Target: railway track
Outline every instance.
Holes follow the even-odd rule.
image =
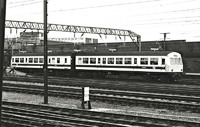
[[[177,127],[179,126],[186,127],[190,126],[195,127],[199,127],[200,123],[200,122],[189,121],[181,120],[175,120],[164,118],[155,117],[154,115],[150,116],[143,116],[142,114],[130,115],[114,113],[109,113],[89,110],[73,109],[53,107],[46,105],[27,104],[23,103],[7,102],[3,101],[2,114],[2,121],[3,125],[8,126],[18,126],[23,127],[21,126],[32,127],[53,127],[57,126],[62,127],[90,127],[88,126],[100,127],[104,126],[109,127],[120,127],[135,126],[140,127],[144,126],[153,127],[166,127],[170,126]]]
[[[150,83],[122,81],[116,81],[108,80],[104,81],[100,80],[84,79],[71,78],[67,78],[49,77],[49,84],[65,85],[70,86],[75,86],[82,87],[87,86],[93,88],[101,88],[105,89],[130,91],[149,92],[155,93],[170,94],[174,94],[192,96],[200,96],[200,85],[190,85],[170,84],[166,84],[154,83]],[[28,78],[20,77],[22,78],[16,77],[4,77],[4,80],[11,81],[33,82],[37,83],[43,83],[43,78],[39,77],[26,77]]]
[[[93,101],[98,101],[96,100],[105,101],[111,103],[115,102],[117,104],[135,105],[140,106],[152,107],[177,110],[183,111],[187,111],[198,112],[200,111],[200,97],[198,96],[189,96],[175,95],[161,94],[153,93],[141,92],[125,91],[121,91],[102,89],[96,89],[92,88],[91,90],[90,88],[90,99]],[[4,80],[3,91],[20,92],[32,94],[43,94],[43,84],[32,84],[28,83],[24,84],[19,84],[22,82],[16,83],[18,82],[9,83],[5,83],[5,81]],[[63,86],[53,85],[49,85],[49,95],[52,96],[68,97],[72,98],[81,99],[81,87],[73,87]]]

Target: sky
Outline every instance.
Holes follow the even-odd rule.
[[[163,40],[163,33],[168,33],[166,40],[177,40],[196,41],[200,41],[200,0],[70,0],[48,0],[48,23],[70,25],[86,26],[99,27],[106,27],[110,28],[130,30],[140,35],[142,41],[158,41]],[[37,22],[43,22],[43,0],[7,0],[6,15],[6,20],[26,21]],[[104,37],[100,38],[99,35],[85,34],[83,35],[86,37],[98,38],[100,42],[128,41],[131,40],[127,37],[123,39],[114,36]],[[48,35],[49,38],[63,38],[74,37],[74,33],[56,32],[49,32]],[[7,28],[5,37],[18,37],[21,30],[17,30],[13,29],[11,30]],[[79,33],[75,36],[78,37]]]

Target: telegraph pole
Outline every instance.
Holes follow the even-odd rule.
[[[4,55],[4,44],[5,28],[5,24],[6,8],[6,0],[0,0],[0,127],[1,127],[2,117],[1,118],[2,114],[2,93],[3,77],[3,71]]]
[[[48,17],[47,10],[47,2],[48,4],[47,0],[44,0],[44,68],[43,66],[44,72],[44,104],[48,104],[48,59],[47,61],[48,57],[48,48],[47,33],[48,35],[47,26],[47,15]]]
[[[159,33],[164,35],[164,41],[163,48],[165,52],[165,48],[166,36],[167,34],[171,34],[169,33]]]

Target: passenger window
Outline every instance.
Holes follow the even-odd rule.
[[[52,62],[54,65],[55,61],[55,58],[52,58]]]
[[[106,58],[103,58],[103,64],[106,64]]]
[[[114,64],[114,58],[108,58],[108,64]]]
[[[26,64],[28,62],[28,58],[26,58]]]
[[[57,63],[60,63],[60,58],[57,58]]]
[[[38,63],[38,58],[34,58],[34,63]]]
[[[165,58],[162,58],[162,65],[165,65]]]
[[[102,63],[101,62],[101,58],[98,58],[98,64]]]
[[[84,64],[88,64],[89,62],[88,63],[88,58],[83,58],[83,62]]]
[[[137,58],[134,58],[134,64],[137,64]]]
[[[19,63],[19,58],[15,58],[15,62],[18,63]]]
[[[14,62],[14,58],[12,58],[12,62]]]
[[[65,58],[65,63],[67,63],[67,58]]]
[[[140,64],[143,65],[148,65],[148,58],[141,58]]]
[[[132,59],[130,58],[125,58],[125,64],[132,64]]]
[[[51,63],[51,58],[49,58],[49,63]]]
[[[20,63],[24,63],[24,58],[20,58]]]
[[[116,58],[116,64],[123,64],[123,58]]]
[[[150,58],[150,65],[158,65],[158,58]]]
[[[33,63],[33,58],[29,58],[29,63]]]
[[[82,64],[82,58],[78,58],[78,64]]]
[[[90,64],[96,64],[96,58],[90,58]]]
[[[44,59],[43,58],[39,58],[39,63],[43,63],[44,61]]]

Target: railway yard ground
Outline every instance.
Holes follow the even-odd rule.
[[[123,117],[118,119],[115,117],[111,119],[120,120],[124,118],[124,122],[116,124],[116,121],[108,122],[109,124],[103,122],[102,121],[100,125],[96,123],[102,120],[93,120],[92,123],[87,123],[87,126],[131,126],[172,126],[176,127],[181,126],[185,127],[189,126],[193,126],[197,127],[200,126],[200,116],[199,109],[195,107],[195,106],[199,107],[200,105],[199,99],[200,95],[197,91],[200,89],[198,79],[196,79],[195,84],[187,85],[188,83],[182,85],[180,84],[159,84],[164,86],[156,89],[161,91],[155,94],[156,86],[154,83],[145,83],[118,81],[111,80],[100,82],[102,80],[95,80],[81,79],[78,81],[74,79],[73,80],[67,79],[68,84],[66,81],[62,81],[57,85],[52,85],[59,81],[50,78],[49,81],[52,84],[49,87],[49,104],[43,104],[45,98],[40,93],[33,90],[34,89],[38,89],[42,86],[42,82],[34,82],[39,80],[35,78],[33,82],[28,78],[24,81],[13,81],[8,78],[4,80],[3,93],[3,105],[9,102],[13,103],[28,104],[32,104],[38,107],[44,106],[48,106],[58,108],[59,112],[64,109],[73,110],[78,110],[78,112],[89,111],[97,113],[111,113],[118,114],[118,116],[123,115],[130,115],[132,117],[137,117],[136,120],[132,120],[132,118],[125,118],[128,116],[121,116]],[[78,95],[79,97],[70,96],[68,92],[76,93],[78,91],[72,89],[79,89],[78,92],[80,92],[81,86],[90,86],[91,90],[91,103],[92,109],[81,109],[81,95]],[[49,124],[47,120],[39,120],[40,122],[39,126],[67,126],[66,123],[57,123],[63,120],[57,119],[55,124],[57,125]],[[110,94],[115,91],[117,95],[112,95],[109,101],[97,98],[98,97],[100,98],[101,94],[105,94],[105,96],[111,96],[106,94],[110,91]],[[151,99],[150,94],[147,102],[140,102],[141,96],[145,98],[144,94],[148,93],[153,93],[155,98]],[[171,98],[180,98],[180,101],[174,100],[168,104],[158,104],[158,102],[167,102],[172,99],[167,100],[170,96],[174,95],[174,92],[178,94]],[[118,102],[114,99],[112,99],[112,96],[121,98],[125,100],[129,96],[131,103],[127,103],[126,101]],[[109,90],[105,89],[105,86],[110,84],[108,83],[116,85],[116,89],[111,90],[112,86]],[[79,125],[75,125],[71,120],[69,126],[86,126],[85,122]],[[167,95],[164,99],[155,97],[158,93],[160,96]],[[99,85],[103,85],[98,88],[91,88],[93,84]],[[183,82],[187,81],[193,83],[194,79],[184,79]],[[32,126],[33,121],[23,125],[26,126]],[[154,118],[159,118],[159,121],[160,122],[152,122]],[[121,90],[116,90],[118,89],[122,89],[121,85],[124,85],[128,88]],[[94,95],[94,91],[96,92],[100,91],[103,92],[96,95]],[[21,113],[13,116],[12,118],[19,117]],[[12,112],[5,112],[6,115],[10,115]],[[173,103],[179,103],[177,106],[170,106],[175,104]],[[177,107],[184,107],[180,111]],[[44,113],[42,109],[39,109],[40,113]],[[122,96],[122,95],[118,93],[123,93],[127,95]],[[134,101],[130,99],[140,99],[136,101]],[[130,89],[129,93],[127,94],[127,90],[126,89]],[[169,92],[170,89],[174,89],[174,91]],[[31,115],[26,118],[32,117],[31,118],[35,115]],[[186,97],[192,100],[185,100]],[[155,105],[153,101],[158,101]],[[38,119],[34,118],[34,123]],[[194,95],[189,96],[191,92]],[[102,114],[97,117],[103,117]],[[147,118],[149,119],[145,120],[144,121],[144,117]],[[82,118],[81,117],[82,121],[87,118]],[[160,121],[161,120],[166,120],[167,122]],[[4,124],[9,126],[13,124],[11,124]],[[134,95],[128,95],[129,94],[132,94],[133,91]],[[63,91],[68,91],[64,94]],[[62,92],[62,95],[57,94]],[[28,93],[23,91],[30,91]],[[180,94],[183,96],[176,96]],[[138,123],[134,121],[141,121]],[[43,125],[47,123],[50,125]],[[190,107],[193,103],[194,106]],[[42,118],[45,119],[51,119],[49,118]],[[19,77],[14,79],[20,79]],[[63,86],[64,83],[67,86]],[[178,85],[181,88],[177,88]],[[55,92],[52,95],[52,91]],[[135,95],[137,97],[131,97]],[[140,103],[138,104],[132,104],[134,103]],[[21,127],[21,124],[17,125]],[[140,87],[136,85],[140,85],[141,89]],[[30,89],[28,90],[26,88],[26,87]],[[36,108],[33,110],[36,111]],[[109,117],[113,116],[113,114]],[[4,121],[8,121],[7,119]],[[135,89],[136,91],[132,90]],[[129,124],[128,119],[130,122]]]

